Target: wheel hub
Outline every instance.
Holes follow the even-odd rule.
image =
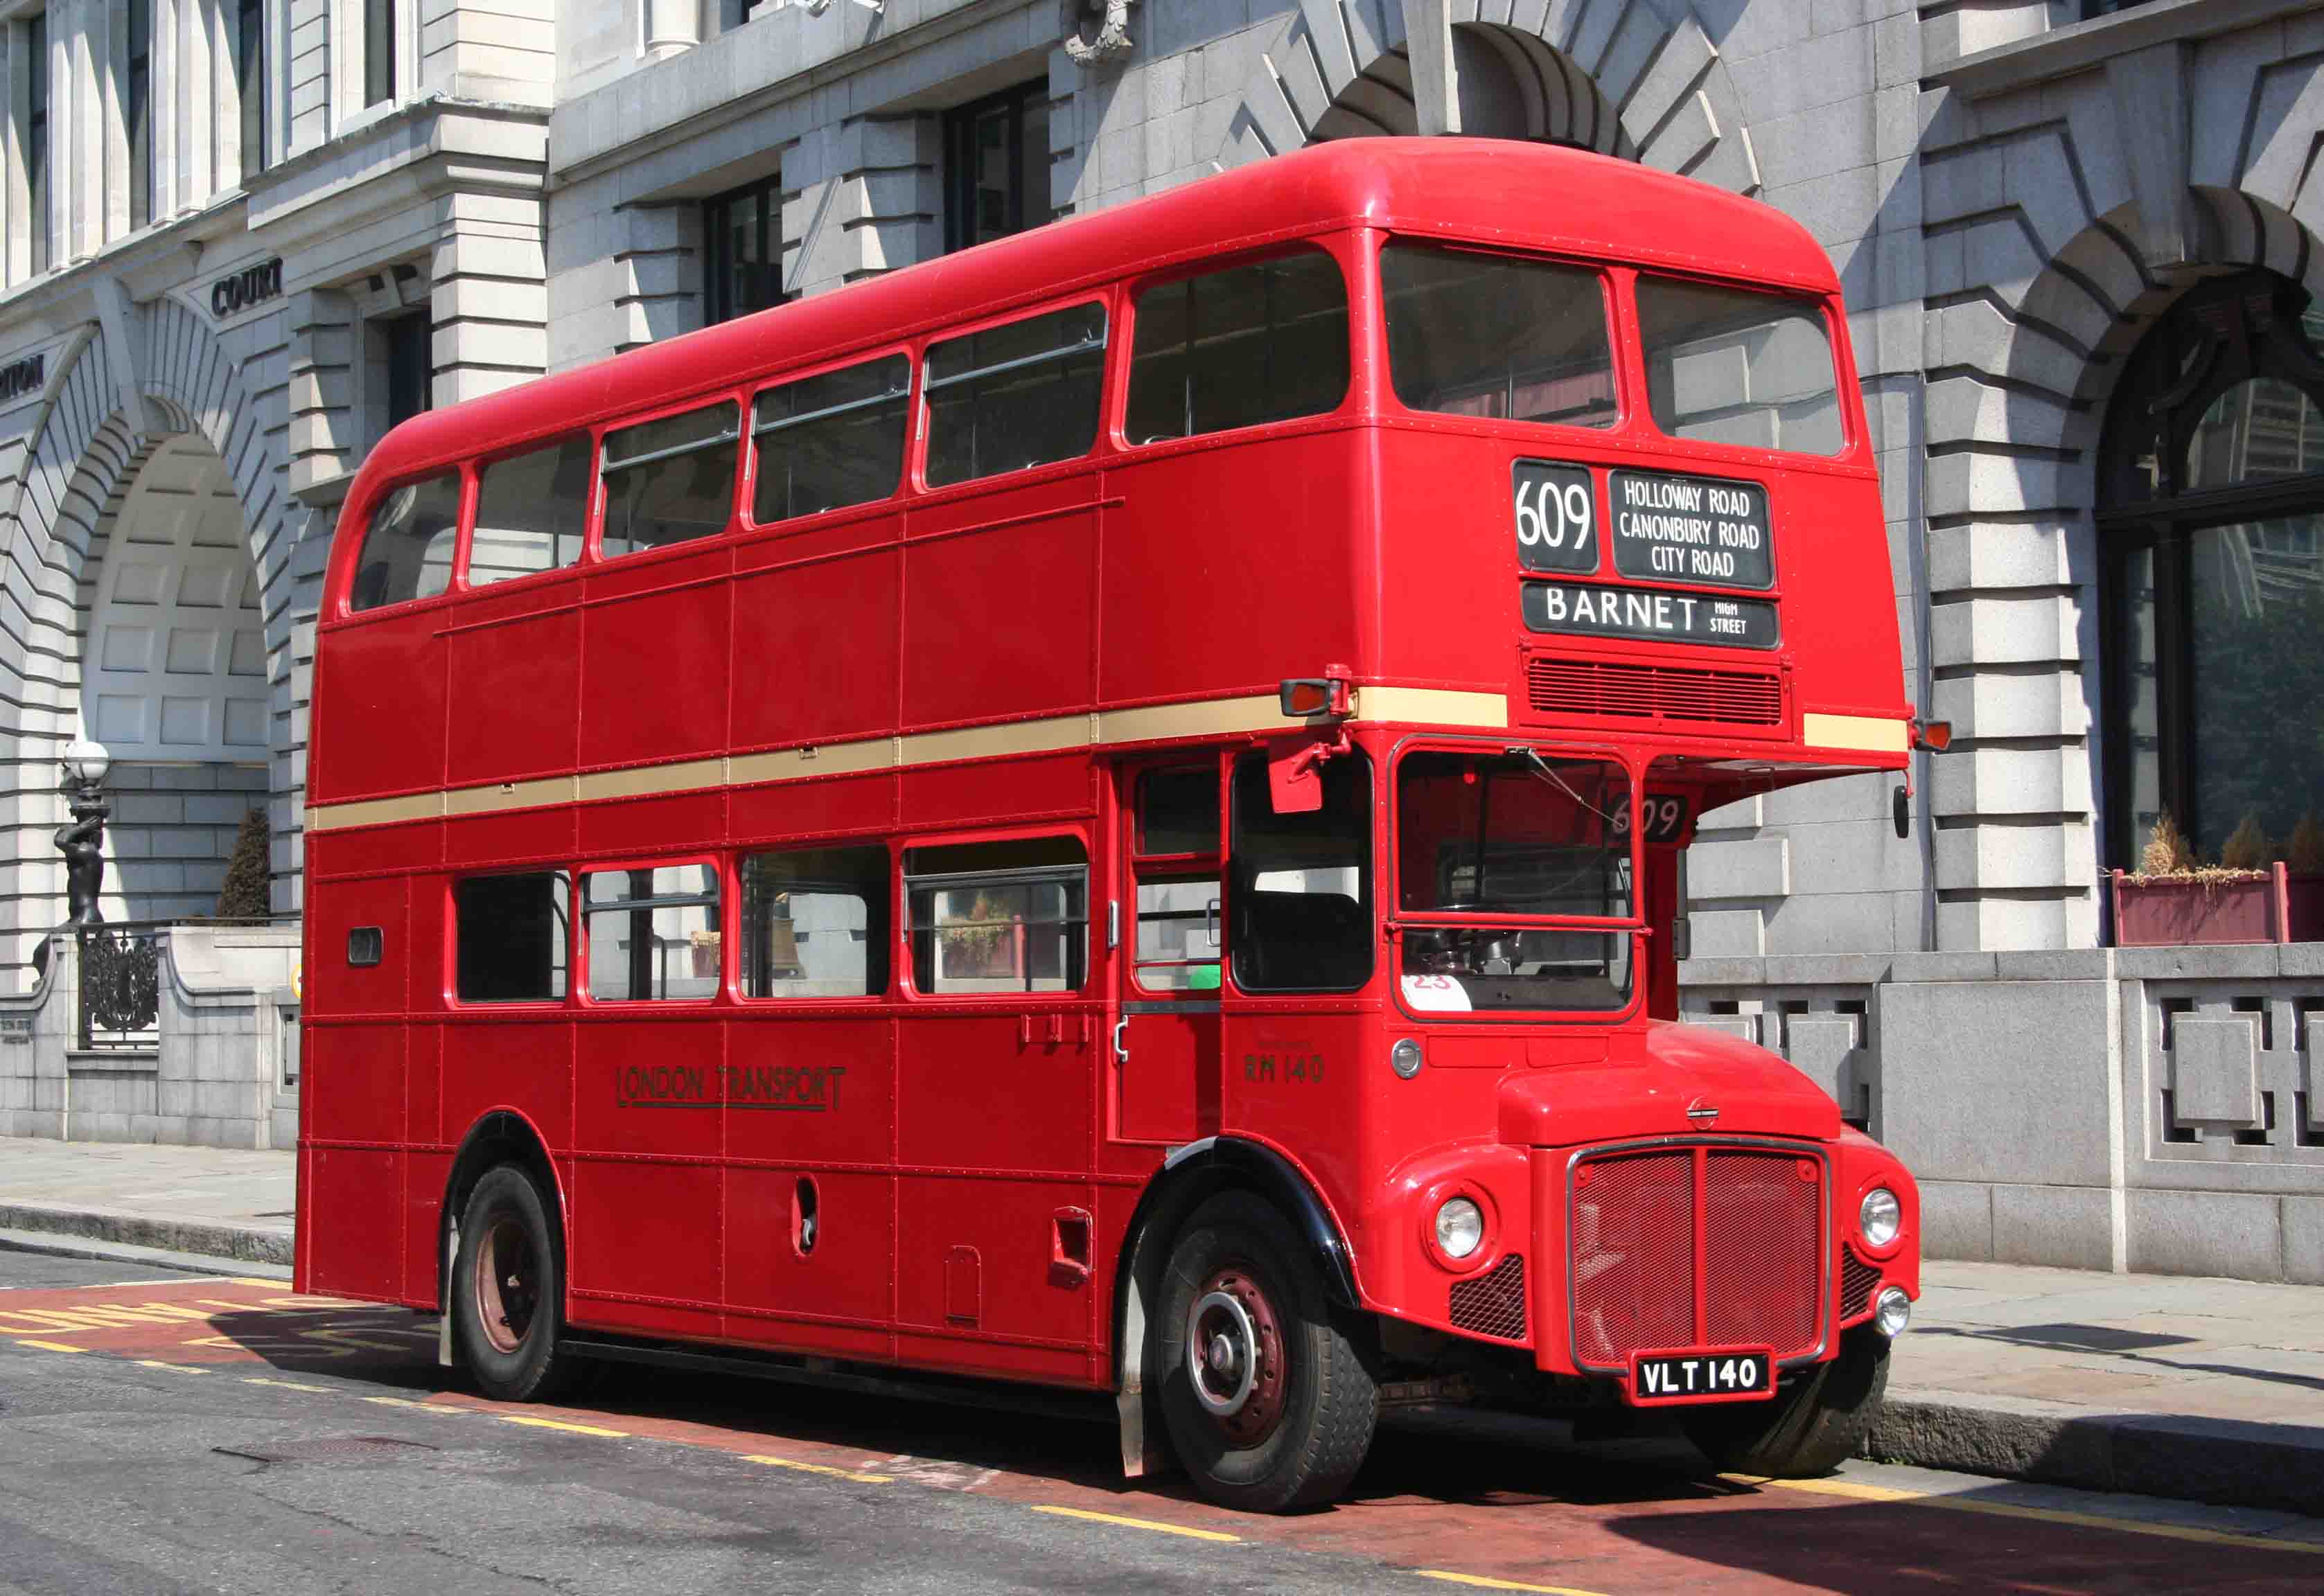
[[[1284,1410],[1286,1371],[1280,1333],[1271,1303],[1250,1270],[1231,1265],[1213,1273],[1189,1310],[1185,1340],[1188,1378],[1198,1403],[1231,1440],[1246,1446],[1266,1437],[1280,1420]]]
[[[508,1355],[519,1350],[530,1331],[538,1302],[538,1284],[532,1252],[521,1225],[513,1220],[503,1220],[490,1227],[478,1247],[475,1270],[478,1316],[484,1335],[495,1351]]]

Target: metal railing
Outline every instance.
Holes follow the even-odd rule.
[[[78,928],[78,1040],[83,1050],[155,1049],[159,1044],[160,968],[162,947],[171,922],[102,923]]]

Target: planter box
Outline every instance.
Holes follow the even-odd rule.
[[[2121,947],[2185,946],[2324,940],[2324,875],[2292,875],[2283,863],[2275,863],[2264,873],[2247,879],[2220,882],[2173,879],[2136,880],[2117,870],[2111,873],[2115,944]]]

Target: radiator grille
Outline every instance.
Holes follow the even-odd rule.
[[[1843,1325],[1869,1311],[1872,1296],[1881,1279],[1880,1270],[1862,1260],[1851,1249],[1843,1251],[1839,1319]]]
[[[1511,1341],[1523,1341],[1527,1335],[1524,1260],[1512,1253],[1482,1275],[1453,1282],[1450,1289],[1450,1321],[1455,1327],[1480,1335]]]
[[[1527,699],[1533,711],[1546,715],[1606,717],[1648,720],[1681,720],[1769,728],[1780,727],[1783,720],[1781,682],[1775,674],[1757,672],[1723,671],[1536,656],[1526,663]]]
[[[1776,1150],[1720,1146],[1680,1146],[1588,1158],[1575,1170],[1571,1222],[1574,1355],[1584,1367],[1623,1368],[1633,1352],[1694,1346],[1770,1345],[1779,1360],[1809,1354],[1821,1342],[1822,1165],[1819,1160]],[[1698,1227],[1704,1271],[1696,1273]]]

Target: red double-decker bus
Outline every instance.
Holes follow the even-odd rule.
[[[1174,1454],[1211,1497],[1255,1509],[1327,1500],[1354,1473],[1384,1402],[1473,1400],[1544,1410],[1672,1404],[1715,1457],[1771,1472],[1829,1468],[1856,1440],[1917,1290],[1917,1194],[1906,1171],[1779,1057],[1676,1018],[1681,856],[1704,812],[1796,782],[1904,767],[1911,744],[1877,479],[1834,273],[1807,234],[1770,208],[1576,151],[1451,139],[1352,141],[1282,158],[420,417],[375,449],[348,494],[318,625],[310,740],[300,1288],[442,1312],[448,1349],[495,1398],[542,1398],[593,1358],[715,1354],[754,1367],[987,1376],[1114,1393],[1130,1472]]]

